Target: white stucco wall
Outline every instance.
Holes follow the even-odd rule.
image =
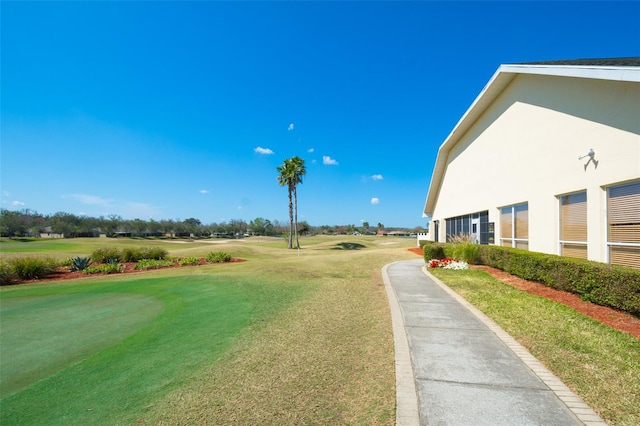
[[[496,244],[500,243],[499,207],[528,201],[529,210],[529,250],[559,254],[559,195],[586,190],[588,207],[588,256],[590,260],[606,261],[606,186],[640,178],[640,83],[578,78],[519,74],[451,150],[447,159],[447,165],[431,219],[440,221],[440,242],[446,239],[445,218],[489,210],[489,221],[495,223]],[[577,158],[590,150],[594,149],[597,168],[594,164]]]

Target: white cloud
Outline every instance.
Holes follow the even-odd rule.
[[[128,201],[123,204],[123,207],[118,208],[123,210],[123,217],[144,218],[162,217],[162,211],[157,207],[153,205],[145,203]]]
[[[309,153],[313,153],[314,152],[314,148],[310,148],[306,151]]]
[[[258,146],[254,150],[254,152],[265,155],[270,155],[275,153],[271,150],[271,149]]]
[[[13,206],[19,207],[27,205],[23,202],[19,201],[15,200],[17,201],[12,201],[11,204]]]
[[[383,180],[383,176],[380,174],[375,174],[371,176],[371,179],[375,181],[382,180]]]
[[[370,201],[372,205],[376,205],[380,203],[380,199],[376,197],[371,198],[371,201]]]
[[[323,164],[326,165],[338,165],[338,162],[334,159],[333,159],[329,156],[323,156]]]
[[[3,196],[7,197],[11,195],[10,194],[8,191],[4,190],[2,193],[2,197]]]
[[[100,205],[107,206],[111,204],[110,201],[98,196],[83,194],[69,194],[69,198],[70,197],[84,204],[93,205]]]
[[[288,127],[288,131],[290,131],[294,130],[294,124],[292,123],[290,123]]]
[[[199,189],[199,193],[204,194],[208,194],[209,192],[209,191],[205,189],[201,189],[200,191]]]

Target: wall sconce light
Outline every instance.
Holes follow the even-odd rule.
[[[593,162],[595,168],[597,168],[598,164],[598,162],[595,158],[595,153],[592,147],[588,153],[584,155],[579,157],[578,159],[581,160],[587,157],[589,157],[588,161],[585,163],[584,167],[585,171],[587,167],[590,162]]]

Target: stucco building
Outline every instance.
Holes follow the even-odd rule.
[[[439,149],[424,209],[425,215],[431,218],[427,239],[444,242],[453,235],[469,234],[480,243],[516,247],[528,250],[640,267],[640,58],[564,61],[500,66]]]

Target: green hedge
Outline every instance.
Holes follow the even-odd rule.
[[[553,288],[573,293],[581,296],[583,300],[625,311],[640,317],[640,270],[626,267],[517,249],[490,245],[479,245],[479,256],[478,263],[496,268],[527,280],[539,282]],[[444,257],[455,257],[456,249],[454,244],[449,244],[428,242],[423,245],[425,261],[436,258],[433,254],[442,252]]]
[[[168,253],[164,248],[158,247],[128,247],[121,249],[114,247],[101,247],[94,250],[91,257],[96,263],[108,263],[109,261],[124,262],[137,262],[143,259],[163,260],[167,257]]]
[[[423,251],[423,255],[426,263],[432,259],[443,259],[447,257],[445,253],[445,244],[435,243],[428,244],[422,244]]]
[[[481,245],[480,250],[480,263],[489,266],[497,268],[527,280],[540,282],[550,287],[580,295],[583,299],[598,304],[626,311],[636,316],[640,316],[640,270],[626,267],[590,261],[497,246]]]

